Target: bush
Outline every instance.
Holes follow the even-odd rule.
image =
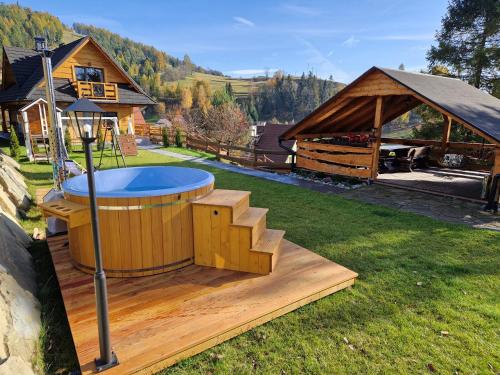
[[[66,127],[65,131],[64,132],[64,141],[66,149],[69,155],[73,150],[72,147],[70,131],[69,132],[69,127]]]
[[[163,145],[164,147],[168,147],[170,146],[169,137],[169,132],[167,128],[165,127],[163,128],[162,129],[162,137]]]
[[[16,131],[12,128],[11,127],[10,138],[10,154],[12,158],[17,159],[20,157],[20,149],[19,140]]]
[[[177,147],[183,147],[182,138],[181,132],[179,128],[176,129],[175,138],[175,142]]]

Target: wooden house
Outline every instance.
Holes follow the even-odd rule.
[[[379,170],[379,154],[381,143],[399,143],[416,146],[429,145],[435,151],[443,153],[451,151],[459,153],[468,150],[487,150],[491,156],[489,172],[494,176],[500,174],[500,100],[458,79],[377,67],[373,67],[367,71],[281,136],[281,141],[297,139],[297,167],[320,172],[376,180]],[[443,126],[442,140],[387,139],[382,137],[382,126],[423,103],[443,114]],[[485,142],[475,143],[450,142],[450,130],[453,124],[460,124],[482,138]],[[343,138],[357,137],[358,142],[337,142]]]
[[[86,97],[94,101],[105,110],[104,119],[118,127],[122,133],[134,133],[134,119],[133,108],[155,103],[110,55],[91,37],[87,36],[59,47],[53,50],[52,61],[56,103],[58,109],[58,126],[65,127],[64,109],[78,98]],[[0,104],[2,117],[3,131],[8,131],[11,126],[25,139],[29,158],[33,158],[34,145],[38,139],[45,139],[47,134],[47,106],[45,98],[45,83],[41,58],[38,52],[32,49],[4,46],[2,60],[2,81],[0,93]]]

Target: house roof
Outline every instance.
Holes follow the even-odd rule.
[[[267,124],[264,126],[260,126],[262,129],[259,137],[255,143],[256,148],[266,150],[281,151],[285,151],[279,144],[279,139],[282,134],[286,131],[292,128],[295,125],[273,124]],[[266,154],[266,158],[267,157],[276,163],[285,163],[289,155],[280,155]],[[295,141],[293,140],[286,141],[281,142],[285,147],[290,148],[294,147]]]
[[[16,81],[16,84],[0,92],[0,103],[15,101],[35,100],[41,97],[45,97],[45,89],[38,87],[44,78],[43,69],[41,62],[41,58],[37,52],[31,49],[4,46],[4,53],[12,67]],[[118,70],[128,78],[130,85],[124,84],[118,84],[119,96],[119,103],[128,104],[136,104],[143,105],[155,103],[107,52],[103,50],[93,38],[87,36],[61,46],[53,50],[52,61],[52,65],[54,70],[79,47],[88,42],[92,42],[104,54],[108,57]],[[71,102],[77,100],[77,95],[69,80],[54,78],[54,83],[56,94],[56,101]]]
[[[137,125],[145,125],[146,123],[146,122],[141,111],[139,107],[135,107],[133,108],[134,120],[134,124]]]
[[[379,72],[408,91],[407,95],[402,95],[400,100],[396,99],[388,103],[391,108],[390,114],[384,118],[384,123],[388,122],[423,102],[430,105],[439,111],[450,115],[458,122],[475,129],[481,134],[500,143],[500,100],[458,79],[419,73],[413,73],[385,68],[373,67],[366,72],[310,114],[282,136],[283,139],[290,139],[301,133],[315,133],[318,129],[319,122],[325,123],[325,116],[319,121],[314,120],[322,113],[327,113],[342,101],[346,100],[347,94],[363,84],[369,76]],[[342,109],[346,113],[350,108],[354,114],[354,106],[361,108],[363,104],[362,100],[366,100],[366,106],[374,106],[374,101],[369,101],[371,95],[368,91],[365,97],[359,97],[351,99]],[[365,119],[355,131],[367,130],[373,126],[373,114]],[[340,111],[333,111],[329,118],[332,130],[336,128],[335,119],[340,117]],[[343,130],[351,130],[346,121]],[[391,99],[385,96],[386,100]]]

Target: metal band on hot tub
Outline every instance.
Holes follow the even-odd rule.
[[[210,192],[203,194],[187,199],[180,199],[176,201],[162,203],[152,204],[137,205],[123,206],[98,206],[99,210],[122,211],[138,210],[156,208],[186,203],[189,203],[202,198],[210,193]]]

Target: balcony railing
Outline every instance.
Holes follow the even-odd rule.
[[[103,100],[118,101],[118,89],[117,84],[113,83],[92,82],[82,81],[76,81],[76,89],[78,97],[79,98],[85,97],[89,99],[98,99]]]

